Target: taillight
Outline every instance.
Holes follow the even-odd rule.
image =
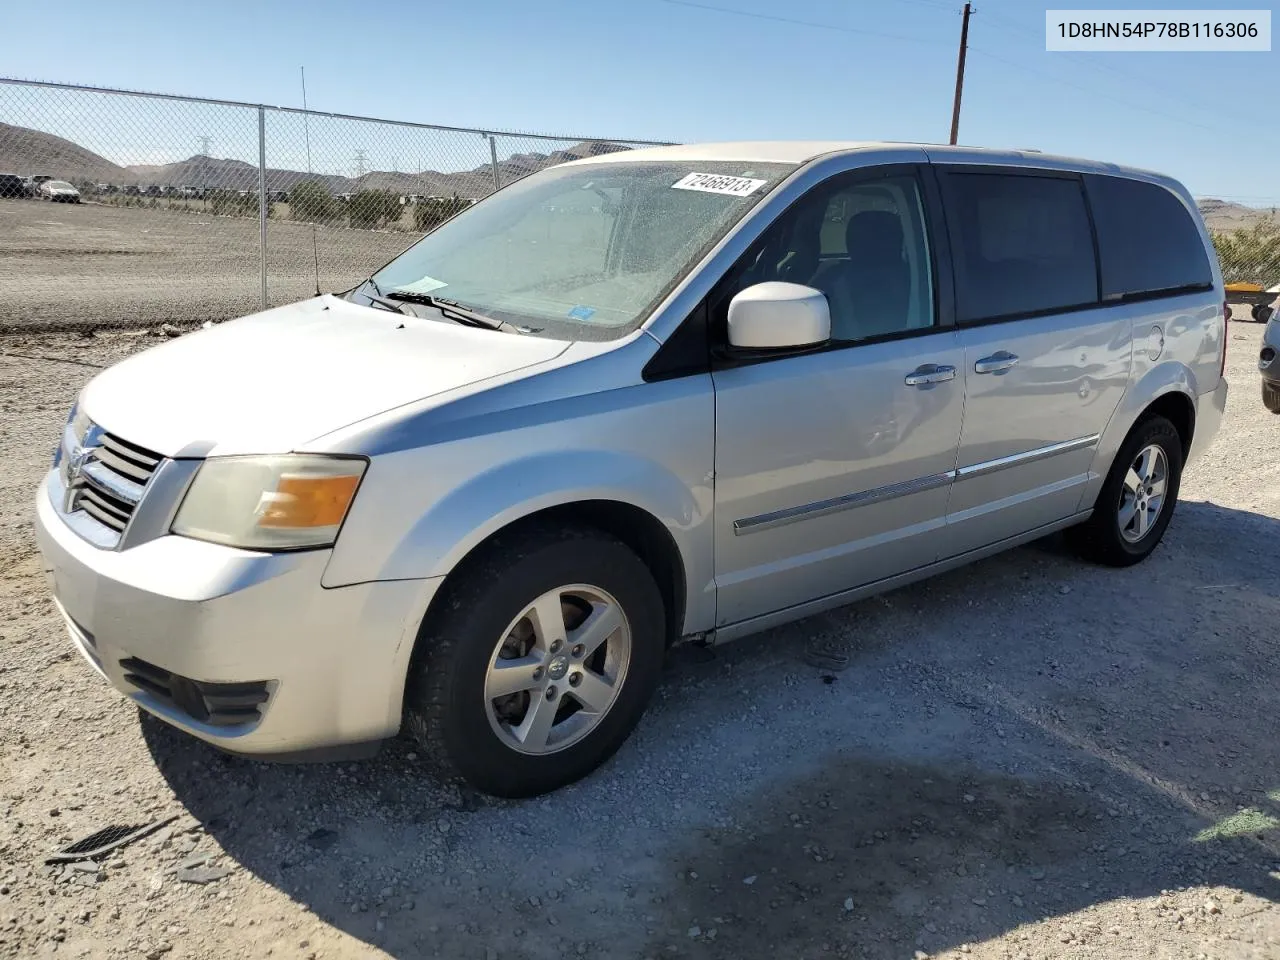
[[[1223,322],[1223,340],[1221,353],[1220,372],[1220,377],[1225,376],[1225,370],[1227,350],[1227,346],[1230,334],[1230,327],[1229,322],[1230,310],[1228,302],[1224,299],[1222,316]]]

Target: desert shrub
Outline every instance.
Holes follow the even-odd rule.
[[[1226,282],[1259,282],[1269,286],[1280,281],[1280,222],[1270,218],[1257,220],[1251,227],[1227,232],[1213,232],[1212,237]]]
[[[466,202],[455,194],[450,198],[429,198],[418,202],[413,208],[413,218],[415,230],[426,233],[467,207]]]
[[[402,212],[398,197],[389,190],[362,190],[353,195],[348,204],[348,212],[351,227],[367,229],[375,229],[385,226],[389,221],[399,219]]]
[[[323,223],[328,223],[338,219],[341,213],[341,206],[339,202],[322,183],[314,180],[307,180],[297,184],[289,192],[290,217],[295,220]]]
[[[209,211],[215,215],[230,216],[258,216],[259,208],[259,198],[256,192],[250,192],[243,195],[237,191],[223,189],[210,191],[207,198]],[[268,215],[272,212],[268,204]]]

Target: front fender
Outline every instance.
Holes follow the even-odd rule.
[[[356,580],[387,580],[445,577],[467,554],[488,537],[516,521],[546,509],[586,501],[615,501],[643,510],[663,524],[677,546],[687,577],[685,625],[714,617],[714,587],[711,554],[713,493],[709,477],[691,486],[661,463],[615,450],[569,449],[517,457],[476,474],[431,502],[390,545],[341,541],[324,579],[326,587]],[[361,561],[376,552],[385,558],[376,568],[367,568]]]
[[[638,508],[656,517],[666,527],[684,555],[687,543],[708,513],[693,491],[660,464],[614,451],[572,450],[532,456],[505,463],[468,481],[432,506],[409,530],[390,555],[385,578],[408,576],[444,576],[481,541],[513,522],[544,509],[589,500],[618,501]]]

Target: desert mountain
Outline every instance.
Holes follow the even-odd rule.
[[[447,173],[427,170],[419,174],[396,171],[371,171],[357,178],[323,174],[310,175],[301,171],[267,168],[267,186],[273,190],[288,190],[304,180],[320,180],[334,194],[377,189],[403,194],[480,197],[492,191],[493,175],[490,164],[483,164],[470,170]],[[257,166],[243,161],[194,156],[186,160],[166,165],[132,166],[128,168],[139,182],[173,187],[190,186],[244,190],[258,187]],[[505,184],[547,166],[629,148],[608,142],[583,142],[549,154],[535,153],[514,154],[498,161],[499,176]]]
[[[1275,207],[1267,208],[1256,208],[1213,198],[1202,198],[1197,201],[1199,208],[1208,228],[1214,231],[1229,231],[1242,228],[1249,228],[1257,221],[1268,216],[1280,222],[1280,218]]]
[[[136,179],[131,172],[68,140],[42,131],[0,123],[0,171],[15,173],[25,176],[45,174],[61,179],[81,181],[109,182],[121,185],[135,183]]]
[[[24,175],[45,174],[72,181],[108,182],[119,186],[134,184],[255,190],[258,184],[258,166],[245,161],[197,155],[171,164],[122,167],[71,141],[43,131],[0,123],[0,171]],[[492,191],[493,173],[487,162],[469,170],[448,172],[426,170],[419,174],[394,171],[372,171],[356,178],[286,169],[267,168],[268,189],[287,190],[308,179],[320,180],[333,194],[372,189],[389,190],[396,193],[472,197],[481,197]],[[598,141],[584,141],[562,150],[511,154],[498,161],[499,177],[504,184],[548,166],[598,154],[630,149],[620,144]],[[1276,208],[1254,208],[1216,198],[1201,198],[1197,202],[1208,227],[1217,232],[1249,227],[1259,219],[1270,217],[1280,220]]]
[[[251,162],[198,155],[169,164],[120,166],[70,141],[47,132],[0,123],[0,171],[23,175],[46,174],[71,181],[107,182],[119,186],[132,184],[254,190],[258,185],[258,167]],[[356,178],[286,169],[267,168],[267,183],[270,190],[289,190],[304,180],[319,180],[334,194],[370,189],[386,189],[398,193],[471,197],[481,197],[492,191],[493,171],[486,162],[470,170],[448,172],[426,170],[419,174],[391,171],[372,171]],[[545,167],[571,160],[629,148],[612,142],[588,141],[546,154],[535,152],[512,154],[498,161],[499,175],[504,184]]]

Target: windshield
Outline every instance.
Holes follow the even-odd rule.
[[[48,187],[60,189],[74,189],[69,183],[62,181],[46,181]]]
[[[618,161],[597,164],[551,168],[517,182],[446,222],[372,277],[381,293],[434,294],[545,336],[574,340],[611,340],[634,329],[710,247],[770,189],[795,168],[787,163]]]

